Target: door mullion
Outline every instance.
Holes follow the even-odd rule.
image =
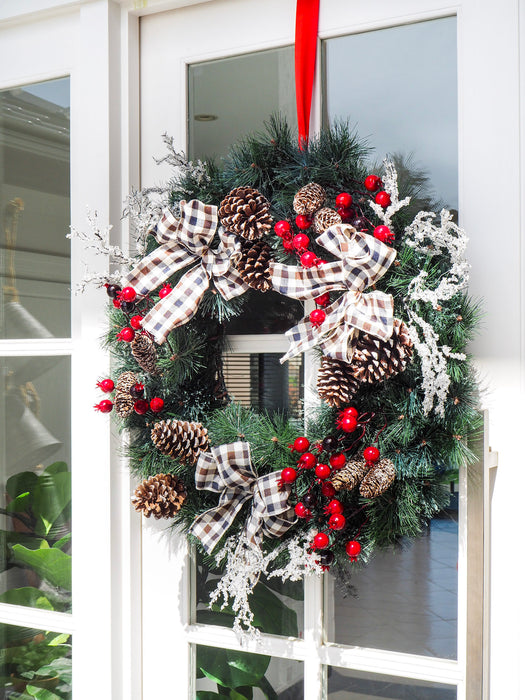
[[[320,648],[324,641],[323,622],[323,580],[321,576],[310,575],[305,578],[304,585],[304,636],[307,651],[304,660],[304,700],[321,700],[325,695],[323,679],[323,666],[319,652]]]

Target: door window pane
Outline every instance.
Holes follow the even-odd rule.
[[[437,196],[451,208],[456,209],[458,196],[457,135],[457,68],[456,17],[451,17],[331,39],[323,42],[325,63],[324,98],[324,118],[331,123],[337,118],[348,119],[355,125],[360,136],[376,149],[375,153],[379,163],[386,154],[400,154],[406,162],[412,157],[413,163],[426,168]]]
[[[3,357],[0,362],[5,390],[0,406],[1,455],[0,474],[2,501],[0,505],[0,602],[64,611],[71,610],[71,540],[70,405],[70,359],[65,357]]]
[[[384,676],[377,674],[369,674],[333,667],[328,669],[328,700],[363,700],[368,699],[373,700],[457,700],[457,691],[455,687],[443,684],[393,677]]]
[[[66,235],[69,231],[70,211],[69,78],[24,87],[0,91],[0,200],[2,228],[0,240],[0,338],[35,338],[66,337],[70,336],[70,247]]]
[[[188,71],[188,150],[190,159],[206,159],[225,155],[232,144],[245,134],[261,130],[272,113],[280,113],[286,116],[290,125],[294,128],[296,123],[295,108],[294,47],[285,47],[190,65]]]
[[[71,700],[71,689],[72,640],[70,635],[29,628],[16,627],[12,625],[0,624],[1,657],[0,668],[0,688],[4,688],[2,697],[10,700],[36,698],[52,700]]]
[[[197,680],[196,684],[197,700],[210,700],[217,697],[253,698],[253,700],[264,700],[269,697],[279,700],[302,700],[304,696],[303,689],[303,663],[301,662],[238,651],[201,646],[197,646],[196,653]]]

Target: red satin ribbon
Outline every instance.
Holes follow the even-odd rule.
[[[308,141],[310,117],[315,69],[320,0],[297,0],[296,11],[295,56],[295,75],[296,97],[299,143],[300,149]]]

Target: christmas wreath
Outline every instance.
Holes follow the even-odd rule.
[[[165,187],[131,193],[126,207],[137,234],[137,256],[129,258],[109,242],[109,228],[102,232],[93,218],[91,234],[72,231],[122,265],[110,278],[85,277],[107,287],[110,324],[106,342],[113,358],[113,377],[99,380],[98,387],[112,397],[100,400],[96,409],[117,414],[120,425],[131,432],[128,453],[131,470],[143,480],[133,495],[134,507],[148,517],[173,519],[221,573],[210,600],[232,606],[237,630],[254,630],[248,597],[261,575],[294,581],[312,572],[334,571],[365,563],[376,549],[419,534],[427,521],[449,503],[448,484],[460,468],[475,459],[467,443],[480,425],[476,376],[465,349],[476,328],[480,311],[467,294],[468,266],[463,257],[467,239],[448,210],[433,214],[422,176],[388,158],[378,175],[367,171],[368,149],[345,124],[339,124],[298,148],[287,124],[275,117],[264,134],[244,138],[219,166],[211,162],[188,163],[165,136],[173,178]],[[230,321],[248,309],[255,298],[272,291],[315,307],[285,333],[291,343],[282,361],[309,350],[318,354],[317,406],[306,406],[302,420],[239,405],[228,394],[223,375],[223,356]]]

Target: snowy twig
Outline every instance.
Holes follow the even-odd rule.
[[[394,163],[388,159],[383,160],[384,174],[382,179],[384,189],[390,196],[391,202],[389,206],[385,209],[380,205],[370,199],[369,203],[379,219],[387,226],[390,226],[392,218],[399,210],[408,205],[411,197],[407,197],[400,201],[399,198],[399,192],[397,182],[397,172]]]

